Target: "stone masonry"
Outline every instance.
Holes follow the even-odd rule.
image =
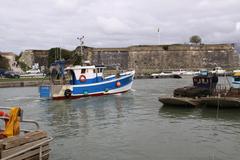
[[[99,64],[103,64],[107,66],[111,66],[120,65],[121,69],[127,70],[130,69],[135,69],[137,74],[148,74],[164,70],[183,69],[188,69],[195,70],[204,68],[211,69],[218,66],[222,67],[226,69],[231,69],[235,68],[239,66],[239,57],[234,45],[232,44],[203,44],[199,45],[187,44],[174,44],[170,45],[145,45],[131,46],[124,48],[95,48],[91,47],[83,46],[83,55],[82,53],[83,60],[89,60],[93,64],[97,65]],[[35,63],[39,63],[39,66],[44,65],[46,66],[48,57],[48,50],[27,50],[22,55],[21,60],[30,66]],[[77,47],[75,53],[80,53],[80,47]]]
[[[137,74],[149,74],[155,72],[159,72],[163,70],[184,69],[199,69],[204,68],[211,69],[215,67],[220,66],[226,69],[234,68],[239,65],[239,58],[233,44],[203,44],[199,45],[181,44],[175,44],[171,45],[144,45],[132,46],[125,48],[94,48],[84,47],[83,52],[83,56],[84,60],[90,60],[94,64],[103,64],[109,66],[109,65],[120,64],[122,69],[135,69]],[[78,46],[77,50],[81,48]]]

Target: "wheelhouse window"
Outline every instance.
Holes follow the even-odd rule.
[[[87,73],[94,73],[94,69],[87,69]]]
[[[86,69],[81,69],[81,73],[86,73]]]
[[[97,68],[97,72],[100,73],[104,72],[103,71],[103,68]]]

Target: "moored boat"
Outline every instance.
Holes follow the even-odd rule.
[[[178,78],[176,79],[182,78],[180,75],[172,73],[173,72],[162,72],[160,73],[155,73],[151,74],[151,78],[156,78],[154,79],[161,78]]]
[[[199,71],[185,70],[179,69],[181,70],[173,71],[172,73],[177,75],[190,76],[194,76],[199,74],[200,72]]]
[[[165,105],[186,106],[203,106],[207,107],[224,108],[240,108],[240,73],[238,72],[232,76],[232,81],[231,86],[228,90],[227,87],[222,87],[221,85],[217,86],[218,79],[216,75],[217,74],[208,74],[208,73],[193,77],[193,86],[180,88],[174,90],[174,97],[170,97],[168,98],[164,97],[160,97],[159,100],[161,102]]]
[[[218,77],[214,74],[210,74],[206,71],[201,71],[199,75],[193,77],[193,86],[188,86],[180,88],[175,89],[173,97],[159,97],[159,101],[163,103],[165,105],[186,106],[197,106],[199,105],[201,101],[201,97],[207,97],[213,95],[215,88],[218,82]]]
[[[211,71],[209,72],[214,73],[218,75],[219,76],[223,76],[227,73],[226,70],[222,69],[222,67],[216,67]]]

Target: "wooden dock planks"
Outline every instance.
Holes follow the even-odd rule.
[[[49,142],[50,138],[48,136],[46,132],[42,131],[33,131],[35,132],[30,132],[23,135],[16,136],[4,139],[0,141],[0,159],[3,159],[9,156],[14,155],[16,155],[8,160],[18,160],[27,159],[29,160],[39,159],[40,151],[40,143],[41,145],[41,153],[42,155],[47,154],[41,159],[48,159],[49,157],[49,150],[50,152],[49,146]],[[15,154],[18,153],[20,154]]]

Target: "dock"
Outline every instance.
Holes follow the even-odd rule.
[[[49,154],[51,150],[49,146],[49,143],[54,139],[48,135],[47,132],[40,130],[40,126],[39,125],[36,121],[32,120],[23,119],[23,110],[19,107],[14,107],[10,108],[6,107],[0,107],[1,114],[0,119],[4,121],[5,121],[5,127],[0,129],[0,160],[45,160],[49,159]],[[26,124],[32,124],[29,126],[35,126],[35,129],[28,130],[21,127],[23,123]]]
[[[3,160],[41,160],[45,160],[49,159],[49,154],[51,150],[50,151],[49,142],[53,139],[47,136],[49,135],[45,132],[40,130],[38,131],[29,132],[23,135],[15,136],[8,138],[7,138],[0,140],[0,159]]]

